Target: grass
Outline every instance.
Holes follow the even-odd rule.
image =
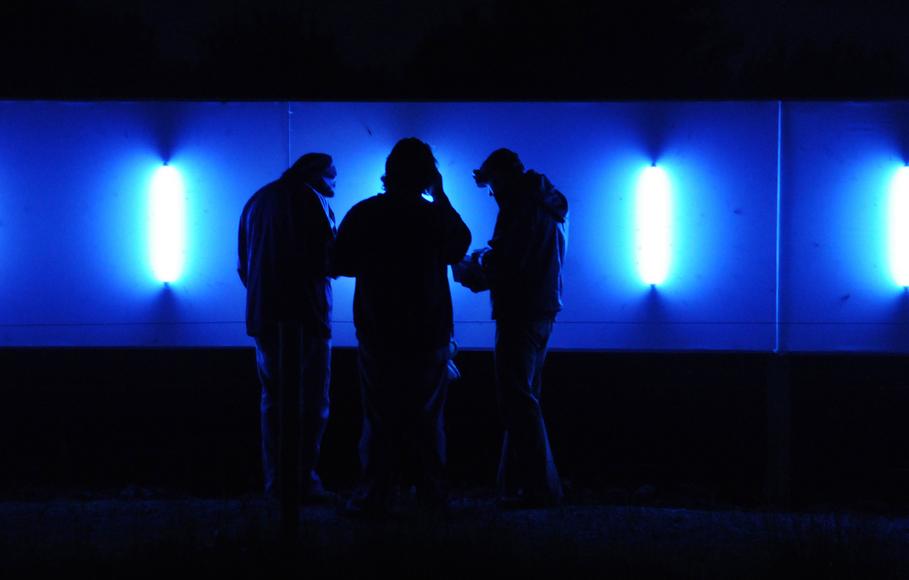
[[[308,508],[302,512],[300,542],[285,550],[279,541],[277,506],[257,499],[108,499],[0,502],[0,577],[12,578],[78,574],[97,578],[252,577],[289,572],[310,577],[358,578],[391,574],[399,578],[478,578],[493,573],[521,577],[704,578],[909,578],[909,518],[845,512],[805,514],[734,510],[702,510],[639,506],[571,505],[556,509],[505,512],[496,510],[491,498],[458,497],[448,518],[442,519],[407,510],[386,522],[355,521],[340,516],[332,506]]]

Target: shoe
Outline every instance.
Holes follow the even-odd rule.
[[[324,487],[320,478],[314,471],[311,471],[307,481],[305,481],[301,490],[300,501],[301,505],[323,505],[332,504],[337,501],[337,494],[327,491]]]

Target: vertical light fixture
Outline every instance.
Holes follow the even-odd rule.
[[[893,278],[898,285],[904,287],[909,287],[909,166],[905,166],[898,169],[891,182],[889,200],[889,241],[890,267]]]
[[[157,280],[165,284],[175,282],[182,273],[185,256],[185,192],[182,177],[174,167],[164,164],[156,170],[152,179],[150,190],[149,240],[152,271]]]
[[[636,196],[636,253],[638,272],[644,283],[654,286],[661,284],[665,281],[669,271],[671,236],[671,196],[669,179],[664,170],[654,165],[644,169],[638,180]]]

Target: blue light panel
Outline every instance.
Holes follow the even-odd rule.
[[[154,275],[157,280],[164,283],[171,283],[176,281],[182,273],[185,259],[185,232],[186,228],[185,203],[185,191],[181,175],[173,166],[165,165],[157,170],[153,176],[150,191],[149,235],[151,264]]]
[[[664,170],[659,167],[652,166],[644,169],[638,180],[636,199],[636,250],[638,270],[641,280],[650,285],[659,285],[665,281],[669,272],[671,240],[671,197],[669,180]]]
[[[895,174],[890,184],[889,209],[889,251],[891,272],[896,283],[903,287],[909,287],[909,167],[901,167]]]

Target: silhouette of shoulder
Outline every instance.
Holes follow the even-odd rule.
[[[376,194],[358,202],[349,210],[349,213],[362,213],[372,211],[383,203],[383,199],[384,195],[380,194]]]
[[[342,230],[348,229],[352,226],[357,228],[364,219],[368,219],[369,214],[374,213],[380,203],[379,199],[380,195],[373,195],[354,204],[347,212],[342,220],[341,225]]]

